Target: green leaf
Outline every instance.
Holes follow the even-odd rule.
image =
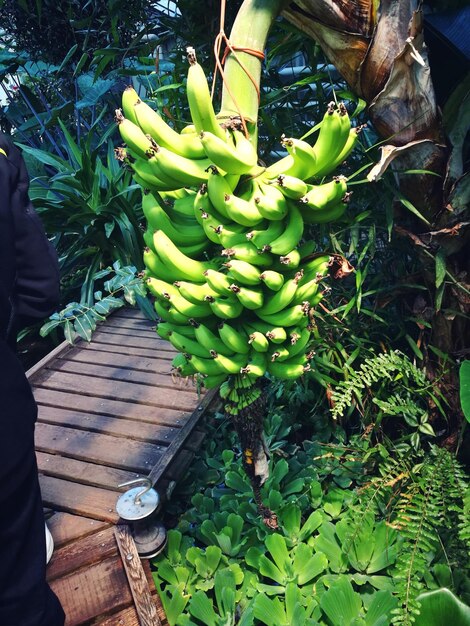
[[[470,422],[470,360],[464,360],[461,365],[459,371],[460,391],[459,390],[460,397],[460,401],[463,413],[467,421]]]
[[[254,616],[267,626],[291,626],[287,621],[287,617],[281,602],[280,602],[279,598],[270,599],[264,594],[259,594],[254,598],[253,606]]]
[[[366,626],[389,626],[391,612],[397,605],[397,599],[393,597],[390,591],[379,591],[373,595],[371,604],[369,605],[365,619]]]
[[[350,582],[346,576],[340,576],[321,597],[320,606],[334,626],[350,626],[354,619],[359,618],[362,607],[361,596],[354,591]]]
[[[50,320],[41,326],[40,331],[40,336],[43,337],[47,336],[53,329],[62,324],[62,320],[58,319],[60,320]]]
[[[73,345],[75,342],[75,336],[76,336],[74,332],[72,322],[71,324],[70,320],[66,320],[64,327],[64,334],[65,340],[69,343]]]
[[[92,327],[89,320],[85,314],[80,314],[82,315],[77,316],[74,322],[74,330],[80,337],[90,343],[92,336]]]
[[[274,533],[266,538],[265,543],[276,565],[285,577],[287,573],[287,568],[290,561],[285,538],[278,533]]]
[[[420,613],[415,619],[414,626],[440,626],[447,624],[454,626],[470,626],[470,608],[464,604],[448,589],[443,588],[438,590],[422,593],[417,597],[417,601],[421,604]]]
[[[436,288],[439,288],[445,280],[446,272],[446,257],[445,253],[440,249],[435,256],[435,284]]]
[[[197,591],[193,596],[189,604],[189,609],[191,614],[208,626],[217,626],[217,616],[214,610],[212,602],[203,591]]]

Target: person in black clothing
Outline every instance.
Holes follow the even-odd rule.
[[[56,255],[32,206],[28,196],[29,179],[21,153],[7,137],[0,133],[0,626],[64,626],[64,613],[58,600],[46,583],[46,544],[44,520],[34,447],[34,427],[37,415],[37,407],[29,384],[21,364],[15,353],[17,331],[53,313],[59,301],[59,275]]]

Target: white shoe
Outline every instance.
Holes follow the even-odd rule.
[[[48,564],[52,556],[54,548],[54,543],[53,538],[46,524],[45,525],[46,547],[46,564]]]

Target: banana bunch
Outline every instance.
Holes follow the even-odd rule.
[[[259,166],[255,145],[242,131],[241,120],[232,118],[221,124],[214,111],[207,81],[193,49],[188,48],[189,66],[186,89],[192,123],[178,133],[130,87],[123,92],[122,109],[116,110],[116,121],[126,147],[117,149],[116,156],[132,170],[135,181],[142,186],[142,204],[146,222],[144,259],[148,289],[155,299],[155,308],[160,320],[156,332],[180,351],[173,363],[174,370],[182,376],[202,375],[206,388],[218,386],[232,376],[243,382],[231,387],[226,410],[233,414],[256,400],[256,381],[266,374],[283,379],[297,378],[310,369],[308,346],[311,330],[312,311],[326,293],[321,284],[332,264],[332,256],[313,253],[313,242],[305,240],[305,225],[329,222],[343,215],[349,197],[346,178],[341,176],[322,180],[346,159],[357,141],[358,131],[351,126],[346,107],[331,103],[324,116],[315,145],[299,139],[281,137],[288,155],[267,167]]]

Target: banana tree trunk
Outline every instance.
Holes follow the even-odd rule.
[[[354,92],[366,101],[371,121],[384,143],[381,162],[371,175],[377,179],[392,161],[396,172],[412,169],[433,171],[439,176],[398,174],[400,188],[406,198],[412,202],[424,218],[405,229],[400,223],[400,215],[396,217],[397,232],[415,246],[422,265],[423,278],[434,301],[425,303],[434,309],[430,343],[447,353],[459,354],[468,349],[463,341],[469,327],[462,317],[443,314],[444,309],[468,313],[470,301],[468,256],[464,248],[468,240],[470,222],[463,217],[469,194],[469,178],[463,171],[462,148],[465,126],[461,125],[450,138],[446,138],[436,101],[423,34],[423,17],[418,0],[294,0],[283,12],[284,17],[317,42]],[[435,271],[439,264],[445,271],[446,291]]]

